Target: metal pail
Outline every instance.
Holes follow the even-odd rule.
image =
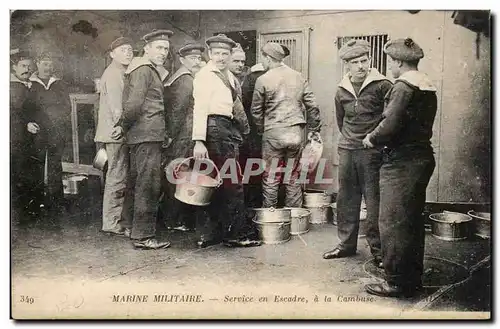
[[[291,210],[291,227],[290,234],[293,235],[305,234],[305,233],[309,232],[309,228],[310,222],[311,211],[307,209],[301,208],[284,208]]]
[[[291,221],[285,222],[263,222],[253,219],[253,222],[256,224],[260,239],[261,239],[264,244],[280,244],[289,241],[291,237],[290,233],[291,225]]]
[[[473,218],[474,234],[482,238],[490,238],[491,232],[491,213],[483,212],[476,212],[471,210],[467,214]]]
[[[215,179],[207,175],[201,174],[193,171],[183,172],[178,171],[181,165],[187,160],[194,159],[193,157],[187,158],[177,165],[174,171],[176,178],[181,181],[176,183],[176,189],[174,197],[180,201],[192,205],[201,206],[205,206],[210,204],[213,193],[222,183],[222,180],[219,172],[215,164],[210,159],[206,159],[213,165],[217,173],[217,178]]]

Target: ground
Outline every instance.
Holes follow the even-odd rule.
[[[402,299],[375,297],[364,292],[364,284],[380,280],[383,274],[373,267],[365,238],[359,237],[358,253],[355,257],[336,260],[323,260],[321,255],[338,243],[335,225],[329,224],[313,225],[308,233],[293,237],[287,243],[249,248],[230,249],[220,245],[200,250],[194,247],[195,233],[169,232],[160,225],[159,236],[172,241],[172,246],[166,250],[144,251],[134,249],[128,239],[100,234],[100,197],[97,192],[85,200],[74,199],[75,203],[70,212],[58,220],[48,218],[23,226],[13,225],[11,254],[13,298],[13,317],[18,318],[165,318],[294,318],[298,319],[431,317],[442,316],[441,311],[467,312],[453,316],[489,318],[489,313],[491,293],[490,241],[476,238],[453,242],[438,240],[429,233],[426,238],[426,273],[424,277],[425,292],[411,299]],[[153,302],[154,294],[186,294],[201,295],[202,302]],[[147,302],[136,298],[133,302],[123,303],[118,298],[131,294],[148,296]]]

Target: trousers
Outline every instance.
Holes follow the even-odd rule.
[[[240,239],[254,233],[251,225],[249,221],[249,212],[245,204],[243,185],[241,177],[236,177],[234,172],[228,177],[224,178],[222,184],[214,193],[210,204],[207,210],[209,218],[208,219],[204,216],[198,216],[200,222],[197,223],[197,229],[204,235],[212,237],[219,235],[224,239]],[[207,132],[206,145],[210,159],[214,162],[217,168],[221,170],[226,162],[233,162],[235,168],[239,160],[239,146],[242,141],[241,135],[234,121],[228,118],[220,116],[209,116],[207,124]]]
[[[367,211],[366,224],[366,238],[373,256],[381,256],[381,246],[379,228],[379,173],[382,162],[382,153],[378,148],[354,150],[339,149],[339,189],[337,199],[337,218],[338,236],[340,240],[339,248],[347,250],[351,250],[355,251],[357,247],[360,219],[360,210],[362,198],[364,196]]]
[[[108,159],[108,168],[106,174],[106,178],[103,199],[103,213],[102,230],[119,230],[122,226],[128,225],[122,221],[122,214],[126,188],[127,184],[127,179],[129,172],[129,147],[127,144],[119,143],[106,143],[105,147]]]
[[[278,194],[280,185],[282,180],[285,187],[285,207],[302,207],[303,201],[303,194],[302,185],[296,182],[300,175],[300,168],[298,164],[304,144],[304,129],[300,124],[288,127],[270,129],[264,132],[262,140],[262,155],[265,165],[265,169],[262,178],[263,207],[272,207],[276,208],[278,203]],[[285,168],[282,174],[277,173],[277,167]]]
[[[423,269],[425,234],[424,218],[422,214],[424,210],[426,194],[426,189],[435,167],[435,159],[431,148],[425,149],[405,148],[407,149],[394,150],[384,153],[383,162],[380,172],[380,212],[379,219],[384,268],[387,282],[391,284],[406,286],[415,286],[421,284]]]
[[[155,237],[156,233],[156,226],[161,186],[161,142],[145,142],[136,144],[129,144],[130,152],[130,173],[127,182],[123,212],[124,227],[131,227],[131,239],[143,239]]]

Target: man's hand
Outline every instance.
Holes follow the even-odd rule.
[[[364,147],[367,148],[374,148],[374,145],[370,142],[369,138],[370,136],[369,135],[365,136],[365,137],[362,142]]]
[[[123,135],[123,128],[121,126],[118,126],[114,127],[111,134],[111,138],[113,138],[115,140],[119,140]]]
[[[193,156],[195,159],[199,159],[208,158],[208,151],[205,145],[202,141],[196,141],[195,144],[193,151]]]
[[[39,132],[40,128],[38,124],[34,122],[29,122],[27,125],[27,130],[32,134],[37,134]]]

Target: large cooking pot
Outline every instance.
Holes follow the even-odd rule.
[[[284,243],[290,240],[291,221],[283,222],[264,222],[254,219],[252,220],[256,225],[260,238],[264,244],[279,244]]]
[[[255,217],[257,221],[262,222],[268,223],[272,223],[291,222],[291,208],[282,208],[276,209],[278,208],[269,207],[271,208],[252,208],[256,213]]]
[[[309,208],[310,207],[318,207],[324,205],[328,205],[332,203],[332,200],[333,194],[325,190],[306,190],[304,193],[304,205]]]
[[[491,224],[491,214],[486,212],[476,212],[471,210],[467,213],[472,217],[473,220],[474,234],[482,238],[490,238]]]
[[[310,210],[302,208],[284,208],[291,210],[291,226],[290,235],[298,235],[306,233],[309,231],[310,217],[311,213]]]
[[[439,239],[447,241],[455,241],[467,239],[469,235],[470,229],[470,225],[472,221],[472,217],[468,215],[460,213],[448,212],[444,212],[442,213],[438,213],[432,214],[428,217],[431,219],[431,227],[432,235]]]

